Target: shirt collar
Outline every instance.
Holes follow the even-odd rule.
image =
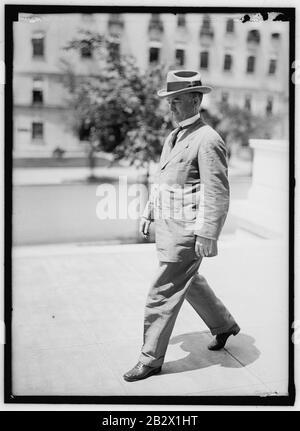
[[[182,121],[178,123],[180,125],[178,126],[184,127],[188,126],[192,124],[197,121],[200,117],[200,113],[197,113],[197,114]]]

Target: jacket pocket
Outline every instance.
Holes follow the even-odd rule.
[[[188,179],[191,165],[190,163],[183,162],[179,162],[175,164],[171,164],[164,169],[161,173],[160,178],[160,184],[164,183],[170,186],[184,186]]]

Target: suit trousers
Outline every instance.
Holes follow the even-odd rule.
[[[157,275],[150,288],[146,302],[144,321],[144,333],[143,344],[139,360],[146,365],[156,367],[161,366],[164,361],[164,359],[171,334],[179,311],[182,304],[185,298],[189,302],[208,327],[213,335],[219,334],[227,331],[236,324],[234,319],[220,299],[218,299],[204,277],[199,274],[198,271],[202,258],[196,260],[179,262],[160,262]]]

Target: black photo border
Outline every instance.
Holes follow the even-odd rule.
[[[292,79],[295,56],[295,8],[289,7],[260,8],[256,7],[213,7],[157,6],[153,7],[145,6],[100,6],[62,5],[10,4],[5,6],[5,56],[6,74],[5,97],[5,145],[4,149],[5,159],[4,172],[5,176],[4,191],[4,261],[5,265],[4,280],[4,314],[6,342],[4,346],[4,403],[10,403],[69,404],[138,404],[149,405],[154,404],[177,405],[208,405],[285,406],[294,406],[295,398],[294,367],[294,345],[292,341],[292,325],[294,321],[294,208],[295,166],[295,86]],[[13,22],[18,20],[18,13],[46,14],[77,13],[115,13],[235,13],[246,14],[259,13],[263,15],[269,12],[275,12],[280,14],[280,20],[289,22],[290,26],[289,39],[289,326],[288,330],[289,344],[288,353],[289,359],[288,395],[252,396],[106,396],[38,396],[21,396],[13,394],[12,358],[12,215],[12,154],[13,132],[13,94],[12,90],[13,74]]]

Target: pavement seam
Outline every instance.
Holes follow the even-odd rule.
[[[266,389],[269,394],[270,390],[270,389],[264,381],[258,376],[248,369],[247,368],[246,364],[245,364],[240,360],[233,355],[228,349],[224,348],[225,351],[235,360],[243,367],[246,372],[257,379],[259,383],[261,383]]]

